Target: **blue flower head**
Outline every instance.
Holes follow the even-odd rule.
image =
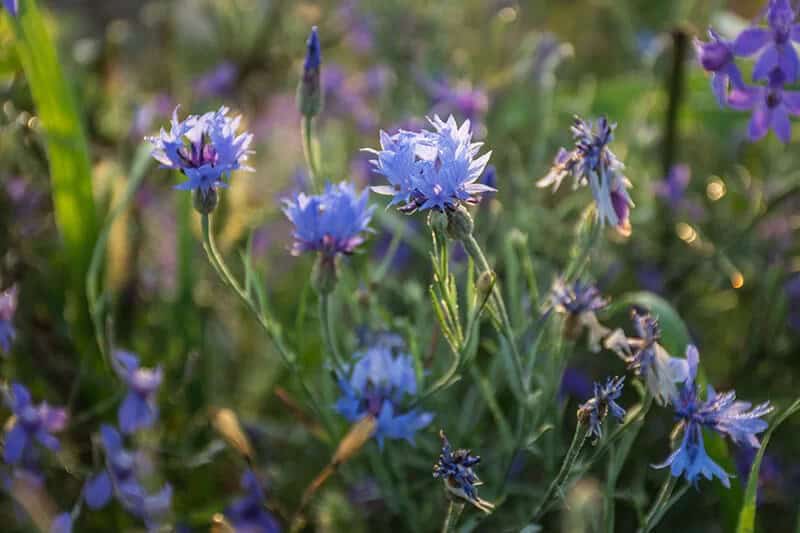
[[[364,233],[368,231],[374,207],[367,205],[369,191],[365,190],[360,194],[356,192],[354,186],[346,181],[337,185],[327,184],[322,194],[309,196],[303,193],[298,194],[294,200],[285,200],[284,205],[284,213],[294,226],[294,244],[292,250],[293,256],[308,251],[316,251],[327,257],[332,257],[338,254],[351,254],[364,240]]]
[[[18,292],[16,286],[13,286],[0,294],[0,352],[5,353],[9,351],[12,343],[16,336],[16,331],[13,325],[13,318],[16,312],[18,301]]]
[[[33,404],[29,391],[21,384],[13,383],[5,395],[6,404],[15,416],[14,422],[5,437],[4,460],[7,464],[16,464],[23,460],[24,456],[32,451],[35,441],[54,452],[60,448],[59,440],[52,434],[63,430],[67,422],[67,414],[65,409],[52,407],[45,402],[38,405]]]
[[[416,375],[411,356],[401,353],[395,354],[390,346],[384,345],[374,346],[356,354],[348,375],[338,375],[338,381],[342,395],[336,403],[336,408],[340,414],[350,422],[355,422],[366,416],[374,416],[377,420],[375,435],[378,444],[382,447],[384,439],[404,439],[413,444],[415,432],[429,425],[433,418],[432,414],[414,409],[405,411],[402,406],[406,397],[414,397],[417,393]]]
[[[140,461],[137,455],[123,447],[122,437],[118,431],[109,425],[102,425],[100,430],[102,446],[105,452],[106,469],[88,480],[84,492],[85,500],[88,507],[94,510],[102,508],[114,497],[132,515],[143,521],[150,530],[154,529],[161,523],[171,507],[172,489],[168,483],[156,492],[148,492],[139,480]]]
[[[478,497],[476,487],[482,484],[473,468],[481,461],[480,457],[471,455],[471,450],[465,449],[453,450],[443,430],[439,430],[442,446],[438,460],[433,467],[433,477],[444,481],[445,487],[450,495],[467,501],[487,513],[494,509],[494,505]]]
[[[175,187],[176,189],[198,191],[205,195],[210,194],[220,188],[227,187],[231,172],[237,170],[253,170],[245,165],[250,152],[249,147],[254,136],[250,133],[237,133],[241,122],[241,116],[228,117],[228,107],[222,107],[218,110],[201,115],[190,115],[182,121],[178,120],[177,107],[174,111],[169,132],[162,128],[159,135],[145,138],[153,147],[152,155],[163,167],[181,172],[188,179]]]
[[[608,300],[604,299],[599,291],[594,285],[578,280],[570,284],[566,283],[561,277],[555,281],[550,298],[552,307],[557,312],[567,315],[566,334],[572,338],[578,338],[584,327],[588,333],[588,344],[591,351],[597,352],[600,348],[600,341],[611,331],[598,321],[595,313],[608,305]]]
[[[441,211],[454,209],[463,203],[477,203],[482,193],[497,191],[494,187],[479,182],[492,152],[477,157],[483,143],[473,143],[469,119],[459,126],[451,115],[446,122],[435,115],[429,122],[434,129],[415,132],[402,130],[392,135],[380,131],[381,150],[366,149],[377,156],[371,162],[377,172],[386,178],[390,185],[372,187],[376,193],[394,197],[389,205],[402,204],[400,211],[410,213],[418,210],[435,209]]]
[[[264,506],[265,496],[258,478],[252,470],[248,470],[242,475],[241,486],[245,493],[242,497],[235,500],[225,509],[224,514],[235,531],[245,533],[279,533],[281,529],[277,520]]]
[[[158,416],[158,409],[155,396],[163,378],[163,372],[161,368],[149,369],[140,366],[138,357],[126,351],[119,350],[114,353],[113,363],[114,369],[119,376],[127,385],[128,391],[118,411],[118,416],[120,428],[123,433],[132,433],[140,429],[150,427],[154,424]]]
[[[602,438],[602,423],[609,413],[619,421],[625,417],[625,410],[615,401],[621,396],[625,377],[621,377],[607,378],[605,384],[594,383],[594,396],[579,407],[577,414],[578,419],[581,424],[586,424],[588,428],[587,437]]]
[[[548,174],[536,183],[540,187],[552,186],[554,191],[558,189],[565,177],[572,176],[574,180],[574,188],[589,184],[596,205],[598,221],[602,224],[608,223],[626,235],[630,231],[629,212],[634,205],[627,191],[631,184],[623,174],[624,166],[609,148],[616,124],[609,123],[606,117],[602,117],[594,123],[582,119],[576,116],[571,129],[575,142],[573,150],[560,149]]]
[[[6,10],[13,16],[17,16],[19,11],[19,6],[18,4],[19,0],[3,0],[3,4]]]
[[[677,477],[683,475],[690,483],[697,484],[700,476],[710,479],[717,476],[726,488],[730,486],[729,475],[707,455],[704,446],[702,430],[705,428],[730,437],[735,444],[758,448],[760,444],[756,435],[766,430],[769,425],[760,418],[772,411],[772,407],[766,402],[751,409],[751,403],[738,401],[734,391],[719,394],[709,385],[705,401],[700,399],[696,381],[699,357],[696,347],[689,345],[686,354],[689,369],[687,378],[673,400],[676,416],[680,420],[679,427],[683,427],[683,438],[679,447],[662,463],[653,467],[658,468],[670,467],[672,476]]]

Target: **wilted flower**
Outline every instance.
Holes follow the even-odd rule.
[[[726,487],[730,486],[728,474],[707,455],[704,446],[702,430],[706,428],[728,436],[737,444],[757,447],[761,446],[756,435],[767,429],[768,424],[760,419],[774,409],[766,402],[751,409],[751,403],[738,401],[734,391],[719,394],[709,385],[705,401],[700,400],[696,380],[699,357],[696,347],[691,345],[687,348],[688,376],[673,400],[677,417],[680,419],[679,428],[683,429],[683,438],[681,444],[668,458],[664,463],[654,466],[658,468],[671,467],[671,476],[678,477],[682,475],[690,482],[696,485],[700,475],[710,480],[716,475]]]
[[[404,439],[413,444],[415,432],[429,425],[433,418],[432,414],[414,409],[403,412],[403,402],[406,396],[413,397],[417,394],[416,374],[411,357],[402,353],[394,354],[391,348],[385,345],[377,345],[355,354],[353,364],[345,370],[350,376],[338,375],[338,381],[342,394],[336,404],[337,411],[350,422],[356,422],[365,416],[372,415],[378,420],[375,436],[381,448],[385,439]]]
[[[317,27],[313,26],[306,43],[307,50],[304,63],[303,74],[297,90],[297,95],[298,107],[302,115],[308,117],[312,117],[316,115],[320,112],[322,105],[322,96],[320,82],[321,60],[321,49]]]
[[[589,184],[597,207],[597,216],[601,224],[609,223],[623,233],[630,232],[629,211],[634,205],[626,189],[631,186],[629,180],[622,174],[624,166],[609,148],[616,125],[611,123],[603,116],[594,123],[583,120],[576,116],[571,129],[576,146],[570,151],[560,149],[548,174],[536,183],[540,187],[552,186],[554,191],[558,189],[565,177],[570,176],[574,177],[574,188]]]
[[[471,450],[463,449],[453,450],[443,430],[439,430],[442,443],[442,448],[437,462],[433,468],[433,478],[443,480],[448,494],[454,497],[465,500],[486,513],[490,513],[495,506],[491,503],[478,497],[476,487],[482,483],[472,468],[480,462],[480,456],[471,456]]]
[[[118,416],[120,428],[123,433],[131,433],[143,428],[152,427],[158,416],[158,408],[155,402],[155,394],[163,379],[163,372],[160,366],[154,369],[140,367],[139,358],[130,352],[119,350],[114,353],[113,363],[114,369],[128,387],[128,392],[119,409]]]
[[[38,405],[33,404],[29,391],[22,384],[12,383],[10,391],[6,391],[5,398],[6,403],[14,415],[14,422],[5,437],[4,456],[5,463],[16,464],[20,462],[27,451],[31,450],[35,441],[55,452],[61,446],[58,440],[52,433],[60,432],[66,426],[67,414],[65,409],[52,407],[45,402]]]
[[[326,256],[332,257],[338,254],[351,254],[364,240],[364,233],[369,231],[369,224],[375,206],[368,206],[368,189],[358,195],[353,185],[347,182],[342,182],[337,185],[327,183],[324,192],[319,195],[298,194],[294,201],[288,200],[284,201],[284,212],[295,228],[292,255],[298,255],[307,251],[316,251]]]
[[[616,352],[627,364],[627,368],[643,379],[654,398],[660,405],[665,405],[674,397],[677,391],[676,383],[685,381],[688,371],[685,359],[671,357],[659,343],[661,332],[658,319],[648,313],[640,314],[634,308],[632,315],[638,338],[628,338],[621,329],[616,330],[605,339],[604,343],[607,348]]]
[[[15,285],[0,294],[0,351],[4,352],[8,352],[14,339],[16,336],[16,332],[12,322],[17,309],[18,299],[18,291]]]
[[[617,420],[622,420],[625,415],[625,410],[614,401],[621,396],[625,377],[621,377],[607,378],[605,384],[594,383],[594,396],[581,405],[578,410],[577,415],[579,423],[587,425],[588,428],[587,437],[593,437],[596,439],[602,438],[602,423],[610,412]]]
[[[172,488],[168,483],[158,492],[148,493],[139,480],[137,474],[139,467],[136,455],[123,448],[121,435],[110,425],[101,425],[101,437],[106,459],[106,469],[87,481],[84,493],[86,503],[89,508],[94,510],[105,507],[114,495],[119,502],[129,513],[143,521],[149,529],[155,528],[171,506]]]
[[[566,333],[571,337],[576,337],[580,334],[581,328],[586,328],[588,335],[588,346],[591,351],[596,352],[600,350],[600,341],[609,334],[610,330],[601,324],[594,313],[608,306],[608,301],[602,297],[598,289],[593,285],[578,280],[569,285],[559,277],[554,284],[551,294],[551,305],[557,312],[567,315]]]
[[[225,509],[224,514],[237,533],[280,533],[280,525],[276,519],[265,507],[265,496],[257,477],[252,470],[248,470],[242,475],[241,486],[245,493],[242,497],[235,500]]]
[[[728,101],[730,107],[739,110],[749,110],[753,112],[749,126],[749,138],[754,141],[763,138],[771,128],[782,142],[787,143],[791,140],[791,124],[789,115],[800,116],[800,91],[785,90],[783,85],[787,82],[783,70],[776,68],[770,72],[767,86],[748,86],[733,90],[729,96]]]
[[[452,210],[464,203],[476,203],[483,193],[497,190],[478,182],[490,158],[491,152],[475,159],[483,143],[473,143],[469,119],[459,126],[451,115],[446,122],[435,116],[429,120],[434,129],[415,132],[401,130],[393,135],[380,131],[381,150],[366,149],[378,156],[372,162],[377,172],[389,180],[389,186],[378,186],[371,188],[377,193],[394,197],[389,205],[402,203],[401,212],[411,213],[417,210],[435,209],[439,211]]]
[[[744,85],[739,69],[735,62],[733,43],[724,39],[710,27],[708,31],[710,39],[709,43],[695,39],[694,43],[698,59],[703,69],[712,73],[711,84],[712,90],[721,106],[727,103],[729,86],[740,87]]]
[[[16,16],[18,15],[19,8],[18,4],[19,0],[3,0],[3,4],[5,8],[11,15]]]
[[[178,120],[177,107],[174,112],[169,133],[163,127],[158,136],[145,138],[154,147],[152,155],[165,168],[180,171],[188,179],[175,187],[175,189],[196,191],[206,208],[205,212],[210,212],[216,205],[217,189],[227,187],[231,172],[239,169],[250,170],[245,164],[251,152],[248,148],[254,136],[248,132],[237,134],[241,121],[241,115],[233,118],[227,116],[229,109],[223,106],[217,112],[209,112],[203,115],[190,115],[182,121]]]

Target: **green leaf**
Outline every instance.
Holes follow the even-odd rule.
[[[800,410],[800,399],[798,399],[777,417],[765,435],[751,467],[745,492],[744,500],[740,512],[737,533],[753,533],[755,529],[756,501],[760,466],[767,446],[774,431],[787,419],[792,415]]]

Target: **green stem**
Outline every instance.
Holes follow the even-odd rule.
[[[332,359],[337,370],[342,374],[344,367],[344,361],[335,341],[335,336],[330,313],[330,293],[319,293],[319,316],[321,332],[326,351]]]
[[[442,533],[449,533],[456,530],[457,523],[464,508],[465,504],[451,500],[449,503],[446,516],[442,528]]]
[[[513,362],[526,405],[529,397],[529,386],[527,380],[524,379],[522,358],[517,348],[514,332],[506,309],[501,291],[497,282],[495,282],[492,288],[492,300],[497,310],[501,324],[501,332],[506,338],[511,348]],[[468,255],[474,260],[481,273],[487,272],[491,273],[493,272],[480,246],[474,236],[470,235],[467,239],[463,240],[462,242]]]
[[[318,182],[318,167],[314,149],[312,123],[312,117],[308,116],[304,116],[301,122],[301,126],[303,143],[303,153],[309,170],[311,182],[311,186],[314,191],[319,192],[320,188]]]
[[[584,424],[578,423],[572,441],[558,473],[549,486],[544,496],[539,504],[533,514],[533,520],[538,521],[545,513],[549,509],[551,501],[558,494],[564,491],[564,484],[568,477],[571,470],[581,451],[586,438],[587,428]]]
[[[678,479],[672,475],[668,475],[661,488],[657,497],[646,516],[643,524],[638,533],[648,533],[656,527],[667,510],[672,507],[688,488],[688,484],[683,487],[673,498],[672,495]]]

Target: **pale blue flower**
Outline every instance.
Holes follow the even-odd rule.
[[[625,410],[615,401],[621,396],[625,378],[625,376],[620,377],[608,378],[604,384],[594,382],[594,395],[579,407],[577,416],[580,422],[587,425],[588,429],[586,437],[602,438],[602,424],[609,413],[615,418],[620,421],[625,417]]]
[[[150,427],[154,424],[158,416],[155,394],[161,384],[163,377],[163,372],[160,366],[153,369],[144,368],[140,366],[138,357],[129,352],[119,350],[114,353],[113,364],[114,369],[127,386],[128,391],[118,411],[118,417],[120,428],[123,433],[132,433],[140,429]]]
[[[53,407],[44,402],[38,405],[33,404],[30,394],[27,388],[20,384],[14,382],[5,396],[6,404],[15,416],[14,422],[5,435],[4,452],[4,461],[9,464],[16,464],[23,460],[24,455],[31,450],[36,441],[53,452],[61,448],[58,439],[52,434],[62,431],[66,425],[68,416],[65,409]]]

